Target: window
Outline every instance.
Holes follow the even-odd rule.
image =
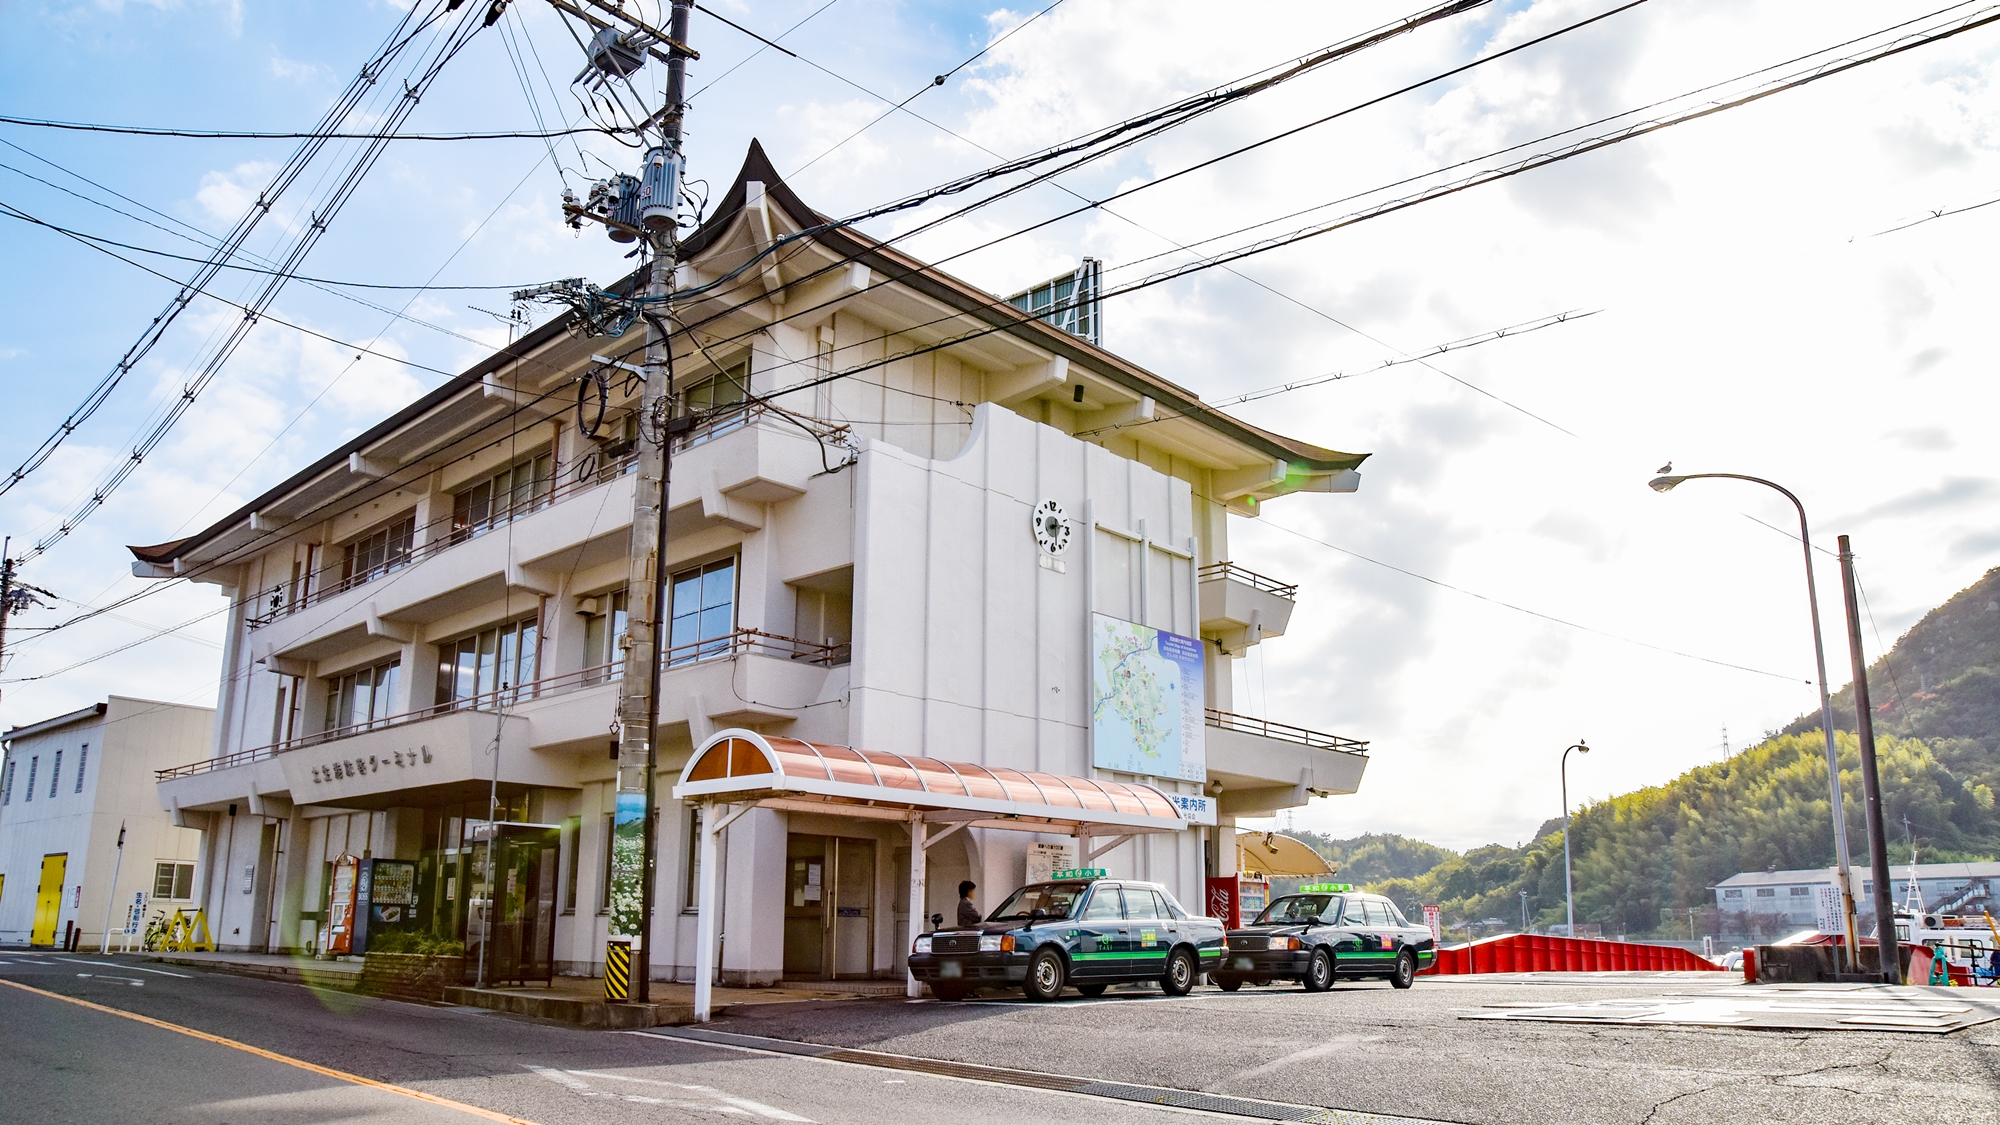
[[[576,908],[578,876],[580,872],[581,830],[582,817],[567,817],[564,831],[568,844],[563,896],[563,913],[573,914]]]
[[[31,756],[30,763],[30,772],[27,784],[25,800],[31,802],[37,776],[39,756]]]
[[[1407,928],[1411,925],[1393,902],[1384,904],[1392,925],[1399,927]]]
[[[1794,897],[1800,897],[1812,895],[1812,887],[1794,886],[1789,889],[1789,894]]]
[[[734,630],[734,597],[736,590],[736,559],[732,557],[683,571],[673,576],[671,599],[672,613],[667,657],[669,665],[683,664],[729,651],[729,636]]]
[[[539,615],[526,617],[439,646],[439,664],[435,702],[441,708],[457,709],[470,706],[493,706],[502,701],[498,693],[503,685],[516,689],[537,679],[539,628]],[[506,701],[510,703],[517,693],[509,692]]]
[[[551,501],[555,473],[553,455],[545,452],[525,459],[490,476],[477,480],[453,496],[452,542],[460,542],[547,506]]]
[[[697,415],[719,413],[744,404],[748,399],[750,379],[747,356],[722,371],[689,384],[679,392],[683,413]]]
[[[684,912],[692,913],[698,911],[701,852],[702,805],[689,805],[688,812],[684,872]]]
[[[277,745],[291,740],[300,733],[298,721],[303,705],[303,687],[302,678],[297,676],[282,676],[277,690],[273,717],[272,744]]]
[[[48,795],[51,799],[57,795],[60,779],[63,751],[57,750],[52,760],[51,779]]]
[[[1093,892],[1082,917],[1084,921],[1121,919],[1124,917],[1118,887],[1099,885]]]
[[[604,814],[602,818],[603,832],[601,881],[598,911],[600,915],[608,914],[608,907],[612,889],[615,818],[615,814]]]
[[[627,595],[623,589],[591,599],[601,608],[586,614],[585,653],[585,669],[600,669],[586,678],[587,682],[596,683],[622,676],[623,644],[628,624]]]
[[[78,758],[77,773],[74,790],[75,793],[81,793],[84,788],[90,745],[86,743],[81,746]]]
[[[414,512],[403,516],[371,533],[343,546],[342,585],[356,585],[400,568],[410,561],[414,530]]]
[[[1776,897],[1775,888],[1758,888],[1755,893],[1756,897],[1761,898],[1772,898]]]
[[[156,899],[179,900],[188,900],[193,898],[194,863],[158,862],[155,866],[155,875],[152,898]]]
[[[1385,903],[1371,900],[1365,903],[1369,926],[1380,928],[1386,928],[1394,925],[1389,916],[1389,912]]]
[[[1724,889],[1723,896],[1726,898],[1742,898],[1742,891],[1740,888]]]
[[[393,660],[328,680],[324,730],[329,731],[351,727],[368,727],[389,717],[400,676],[400,660]]]

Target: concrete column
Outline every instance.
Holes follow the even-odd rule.
[[[928,830],[921,813],[912,813],[908,827],[911,842],[909,896],[909,930],[912,943],[926,929],[925,914],[925,873]],[[906,995],[913,998],[921,996],[922,986],[911,971],[906,970]]]

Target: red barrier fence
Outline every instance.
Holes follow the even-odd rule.
[[[1448,975],[1478,973],[1627,971],[1724,971],[1720,966],[1680,947],[1603,940],[1515,934],[1440,948],[1434,966],[1423,973]]]

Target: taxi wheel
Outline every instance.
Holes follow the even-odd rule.
[[[1198,973],[1194,957],[1186,948],[1173,950],[1169,957],[1161,981],[1163,992],[1173,996],[1185,996],[1193,989]]]
[[[1108,986],[1103,983],[1076,985],[1079,993],[1086,997],[1095,998],[1103,995]]]
[[[1227,992],[1236,992],[1243,986],[1243,980],[1238,977],[1211,974],[1210,982],[1217,987]]]
[[[1059,998],[1066,982],[1066,969],[1060,954],[1052,948],[1043,948],[1035,954],[1029,965],[1024,990],[1029,999],[1040,1002],[1054,1001]]]
[[[1398,956],[1393,974],[1390,979],[1393,987],[1397,989],[1407,989],[1413,986],[1416,971],[1415,955],[1405,950]]]
[[[1331,955],[1324,947],[1314,951],[1303,982],[1305,990],[1309,992],[1323,992],[1331,989],[1334,979],[1334,963]]]

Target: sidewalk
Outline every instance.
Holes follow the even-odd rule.
[[[650,1004],[606,1003],[601,978],[557,976],[548,986],[488,987],[451,986],[445,989],[446,1002],[591,1028],[620,1029],[691,1023],[694,1017],[694,986],[690,983],[650,982]],[[151,961],[345,991],[359,991],[364,964],[362,960],[322,960],[304,956],[248,953],[167,952],[140,955]],[[711,1004],[717,1013],[735,1005],[784,1003],[904,995],[903,981],[862,980],[849,982],[785,981],[774,987],[757,988],[717,986]]]

